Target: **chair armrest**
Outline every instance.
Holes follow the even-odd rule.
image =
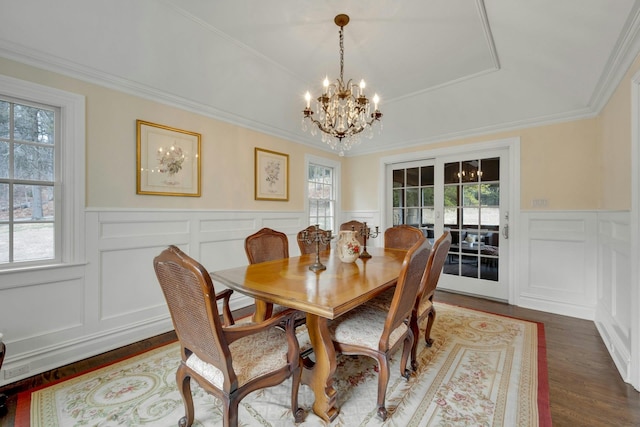
[[[291,328],[293,333],[293,320],[296,311],[292,309],[288,309],[273,316],[261,322],[255,323],[244,323],[227,327],[228,326],[223,327],[223,332],[228,344],[239,339],[262,331],[271,327],[276,327],[285,324],[285,329],[289,328],[289,324],[291,324]]]
[[[230,311],[229,301],[233,291],[232,289],[226,289],[214,295],[216,301],[223,299],[223,307],[222,309],[223,313],[223,326],[231,326],[235,324],[231,310]]]

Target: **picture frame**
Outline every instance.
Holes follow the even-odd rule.
[[[289,155],[273,151],[255,147],[255,200],[285,201],[289,201]]]
[[[143,195],[184,196],[201,197],[201,134],[141,120],[136,120],[137,136],[136,193]]]

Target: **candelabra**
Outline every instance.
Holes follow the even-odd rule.
[[[324,231],[319,228],[319,224],[316,224],[314,230],[310,232],[303,230],[299,240],[308,244],[316,243],[316,258],[314,264],[310,265],[309,268],[310,270],[315,272],[325,270],[326,266],[321,263],[319,255],[320,251],[320,245],[327,245],[333,237],[331,231],[331,230]]]
[[[374,232],[372,232],[370,227],[367,227],[367,223],[365,221],[359,232],[363,239],[363,250],[359,257],[364,259],[365,258],[371,258],[371,255],[367,251],[367,239],[372,238],[376,238],[379,234],[379,228],[377,225]]]

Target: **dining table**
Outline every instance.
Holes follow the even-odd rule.
[[[396,284],[407,250],[373,247],[368,249],[371,258],[361,258],[351,263],[341,262],[335,251],[327,250],[318,254],[314,253],[211,272],[212,279],[234,290],[263,302],[281,305],[306,313],[306,324],[315,359],[313,364],[304,364],[303,382],[311,388],[314,394],[313,412],[328,422],[333,421],[339,413],[336,403],[337,393],[332,384],[337,363],[336,354],[328,329],[329,322],[380,294]],[[322,270],[313,271],[308,268],[316,262],[318,258],[326,268]]]

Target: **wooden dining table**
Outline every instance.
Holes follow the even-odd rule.
[[[340,261],[334,251],[324,251],[318,256],[327,269],[315,272],[308,269],[316,261],[316,254],[309,254],[218,271],[211,273],[212,279],[221,283],[234,290],[263,301],[296,309],[306,313],[306,325],[314,353],[315,363],[305,367],[303,374],[303,382],[313,390],[315,399],[312,410],[325,421],[333,421],[340,411],[336,406],[336,391],[333,387],[333,378],[336,367],[336,355],[328,328],[328,322],[371,299],[396,284],[406,252],[405,250],[380,248],[373,247],[367,250],[373,257],[366,259],[359,259],[352,263],[344,263]]]

